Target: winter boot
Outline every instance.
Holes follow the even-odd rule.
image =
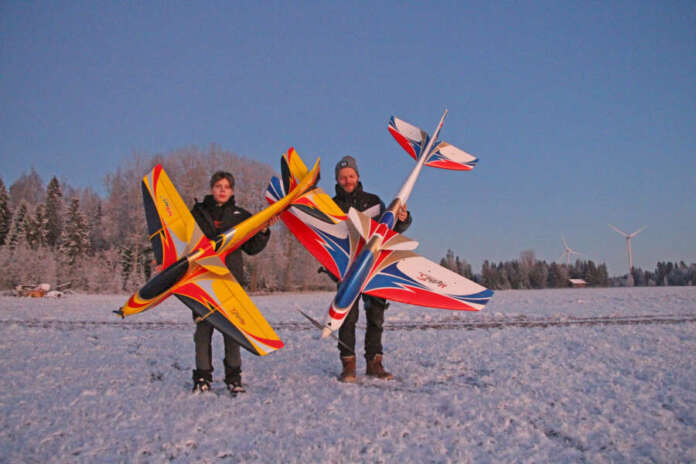
[[[243,393],[247,391],[244,389],[241,378],[241,370],[235,370],[226,376],[225,381],[228,390],[231,394],[235,396],[239,393]]]
[[[339,377],[339,381],[343,382],[350,383],[356,382],[357,379],[356,374],[356,356],[342,356],[341,360],[343,367],[342,372]]]
[[[374,377],[384,380],[391,380],[395,377],[390,373],[386,371],[382,365],[382,354],[376,354],[372,360],[366,358],[367,363],[366,366],[366,375]]]
[[[193,376],[192,374],[194,384],[193,388],[193,392],[206,392],[210,390],[210,384],[212,381],[212,371],[200,370],[193,370]]]

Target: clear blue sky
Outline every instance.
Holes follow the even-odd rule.
[[[415,220],[407,235],[421,242],[420,253],[437,260],[450,248],[479,270],[482,259],[514,260],[522,250],[533,249],[539,259],[556,260],[562,252],[561,235],[587,259],[607,263],[611,276],[626,272],[625,241],[607,226],[609,222],[629,232],[647,224],[648,228],[633,240],[634,263],[652,270],[657,260],[696,260],[696,3],[692,1],[330,2],[192,2],[8,1],[0,3],[0,176],[8,186],[33,166],[46,182],[52,175],[103,192],[103,175],[116,169],[133,151],[154,154],[195,145],[203,149],[213,142],[228,150],[277,166],[280,153],[292,144],[307,161],[322,157],[324,189],[333,192],[333,166],[347,153],[357,157],[363,185],[389,202],[409,172],[413,163],[388,134],[386,125],[392,113],[430,132],[446,106],[450,112],[440,138],[480,157],[479,165],[468,174],[430,169],[421,176],[409,204]]]

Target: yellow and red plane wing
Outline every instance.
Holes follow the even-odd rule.
[[[256,355],[263,356],[283,347],[283,343],[243,289],[230,272],[221,275],[197,266],[192,272],[175,285],[171,292],[196,313],[198,317],[209,322],[224,334],[229,335],[243,347]]]

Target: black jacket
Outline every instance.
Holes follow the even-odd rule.
[[[379,214],[373,215],[373,219],[379,220],[385,209],[385,205],[378,196],[364,191],[361,182],[360,181],[352,193],[348,193],[337,183],[335,187],[336,194],[333,199],[342,210],[347,213],[351,206],[362,212],[376,205],[379,205]],[[398,220],[394,228],[397,233],[402,233],[411,225],[412,219],[410,211],[406,220],[402,222]]]
[[[214,239],[221,233],[235,226],[250,217],[251,213],[235,204],[235,197],[233,196],[224,204],[218,207],[212,195],[207,195],[202,202],[197,202],[192,209],[192,214],[204,234],[210,239]],[[244,243],[236,250],[228,255],[225,263],[236,279],[244,286],[245,283],[241,250],[250,255],[256,254],[264,249],[270,237],[270,229],[265,232],[259,232]]]

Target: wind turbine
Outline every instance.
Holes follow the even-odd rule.
[[[567,264],[569,267],[570,263],[570,258],[572,254],[581,255],[581,253],[571,249],[567,244],[562,234],[562,240],[564,247],[565,251],[564,252],[559,258],[560,261],[565,255],[567,258]]]
[[[631,239],[647,228],[647,226],[644,226],[634,232],[629,234],[619,229],[611,224],[608,224],[611,228],[621,235],[625,237],[626,241],[626,245],[629,262],[629,275],[633,267],[632,255],[631,244]]]

